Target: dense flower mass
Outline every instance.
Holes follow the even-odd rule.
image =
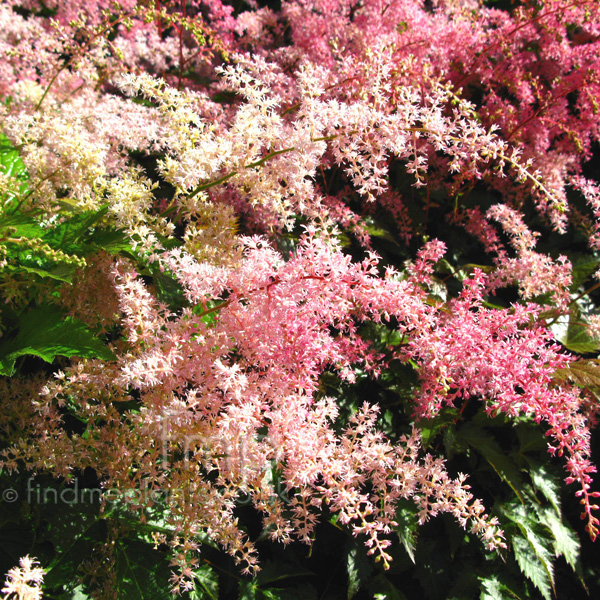
[[[16,598],[24,600],[38,600],[42,598],[41,584],[44,576],[44,570],[36,566],[37,562],[28,556],[20,558],[20,566],[12,569],[8,572],[6,581],[2,591],[5,598]]]
[[[217,542],[250,574],[260,570],[259,546],[238,514],[242,500],[260,516],[263,535],[273,541],[313,543],[323,520],[348,528],[389,569],[407,504],[420,525],[439,513],[449,513],[493,550],[508,548],[500,522],[470,488],[468,476],[447,466],[455,452],[430,439],[464,423],[477,400],[485,415],[543,427],[550,454],[565,457],[568,484],[576,484],[586,531],[593,540],[599,533],[591,439],[600,394],[598,286],[600,235],[599,130],[600,4],[595,1],[525,1],[509,12],[478,0],[327,0],[284,0],[278,10],[250,2],[236,9],[220,0],[96,2],[4,0],[0,3],[0,316],[1,469],[6,473],[37,473],[68,482],[90,470],[102,488],[141,491],[125,502],[144,524],[152,511],[166,511],[153,535],[156,545],[171,544],[172,587],[182,593],[198,583],[202,542]],[[366,381],[384,384],[398,371],[395,427],[383,426],[390,410],[362,392]],[[505,463],[491,458],[491,441],[483,455],[524,504]],[[86,576],[114,560],[115,529]],[[548,587],[522,568],[546,598],[553,580],[547,563]],[[521,562],[517,535],[509,546]]]

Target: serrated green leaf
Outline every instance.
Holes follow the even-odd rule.
[[[480,600],[522,600],[526,598],[530,598],[530,594],[520,586],[518,582],[511,577],[507,571],[503,571],[495,574],[477,577],[480,583]]]
[[[364,548],[359,546],[355,541],[352,547],[348,551],[346,564],[348,579],[348,600],[354,597],[356,593],[360,590],[364,583],[373,571],[373,567],[366,555]]]
[[[155,550],[150,545],[135,539],[118,539],[115,546],[116,554],[116,577],[118,584],[118,598],[138,598],[142,600],[172,600],[169,583],[170,573],[168,562],[162,554]]]
[[[501,449],[490,433],[479,427],[471,423],[467,423],[456,432],[457,439],[464,441],[481,454],[492,467],[499,477],[509,485],[521,502],[524,502],[521,490],[523,489],[523,482],[516,465]]]
[[[28,173],[25,165],[18,151],[12,145],[8,138],[4,133],[0,133],[0,170],[9,176],[14,177],[22,181],[26,181],[28,178]]]
[[[194,572],[194,580],[196,584],[196,591],[195,595],[198,600],[218,600],[219,596],[219,581],[218,576],[215,572],[209,565],[205,564],[197,568]]]
[[[100,222],[107,212],[106,206],[94,211],[88,211],[71,214],[68,219],[52,227],[42,227],[35,219],[18,214],[0,216],[0,229],[13,228],[15,237],[33,239],[39,239],[49,246],[69,254],[81,256],[87,256],[101,249],[111,253],[128,252],[130,248],[127,238],[123,232],[109,228],[93,228]]]
[[[578,255],[574,253],[570,253],[569,256],[572,266],[572,283],[570,288],[574,293],[586,281],[593,272],[597,270],[600,264],[600,260],[591,256],[582,254]]]
[[[551,600],[552,580],[551,575],[554,573],[547,567],[551,565],[549,553],[536,543],[532,543],[528,537],[516,535],[511,539],[514,554],[520,569],[523,573],[535,586],[546,600]]]
[[[286,600],[287,596],[286,594],[286,590],[272,588],[268,589],[260,589],[260,595],[263,599],[268,600]]]
[[[175,279],[165,274],[154,274],[153,279],[155,286],[157,297],[160,302],[164,303],[172,309],[179,309],[187,305],[188,303],[180,283]]]
[[[97,210],[93,211],[86,211],[70,215],[68,219],[45,231],[45,233],[42,239],[47,243],[53,247],[58,248],[66,252],[76,253],[78,251],[83,254],[90,249],[88,239],[92,233],[91,228],[99,222],[106,214],[108,209],[104,206]],[[88,242],[87,244],[81,244],[82,241]]]
[[[501,584],[499,580],[494,576],[488,577],[480,577],[479,580],[481,588],[480,600],[505,600],[505,596],[501,593]]]
[[[418,530],[418,523],[417,510],[415,505],[409,501],[400,501],[397,507],[395,518],[397,525],[394,529],[398,536],[402,545],[406,551],[411,561],[416,564],[415,553],[417,544]]]
[[[577,571],[580,552],[580,542],[575,532],[564,524],[559,515],[553,509],[541,509],[540,514],[541,520],[550,530],[554,539],[555,556],[563,556],[574,571]]]
[[[125,253],[131,252],[131,248],[127,236],[122,232],[117,230],[103,229],[94,233],[92,240],[95,247],[104,250],[110,254]]]
[[[451,408],[445,408],[432,419],[423,419],[418,421],[416,425],[419,429],[421,433],[421,443],[423,448],[427,449],[439,432],[449,425],[455,423],[459,413],[457,409]]]
[[[589,334],[585,322],[579,321],[571,320],[567,332],[566,339],[560,339],[559,341],[569,350],[580,354],[595,353],[600,349],[600,345],[598,341]]]
[[[48,278],[68,283],[71,283],[78,268],[76,265],[70,264],[61,264],[51,263],[48,269],[33,267],[22,264],[19,265],[19,271],[30,273],[38,276],[42,278]]]
[[[257,600],[258,586],[252,581],[243,580],[239,582],[239,591],[238,600]]]
[[[18,214],[12,214],[10,215],[2,215],[0,219],[0,229],[11,228],[15,231],[14,235],[19,237],[34,238],[42,238],[46,232],[33,218]]]
[[[115,356],[109,348],[104,345],[102,341],[95,337],[84,323],[72,317],[66,317],[53,307],[43,307],[28,312],[21,316],[21,322],[19,330],[15,338],[3,340],[0,344],[0,374],[10,376],[14,374],[16,359],[27,354],[36,356],[51,364],[57,355],[70,357],[75,356],[85,358],[98,358],[106,360],[114,360]]]
[[[519,567],[523,573],[537,588],[546,600],[551,600],[551,593],[554,589],[554,570],[552,558],[553,550],[552,541],[546,536],[538,521],[534,517],[538,512],[522,505],[514,505],[504,509],[505,516],[517,525],[519,532],[511,537],[513,551]]]
[[[560,490],[559,485],[556,479],[549,471],[546,465],[536,460],[525,457],[529,465],[528,472],[531,478],[534,488],[543,494],[543,495],[552,505],[557,514],[560,514]]]
[[[377,577],[373,578],[369,584],[369,590],[373,595],[374,600],[406,600],[406,597],[403,592],[396,587],[384,574],[379,574]]]

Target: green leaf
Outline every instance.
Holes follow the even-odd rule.
[[[563,556],[572,569],[577,572],[579,568],[578,564],[580,553],[580,542],[575,532],[565,525],[558,514],[552,509],[547,508],[540,510],[540,516],[542,521],[548,528],[551,532],[554,539],[555,556]]]
[[[494,576],[488,577],[480,577],[479,580],[481,588],[480,600],[505,600],[506,597],[502,594],[501,589],[501,584],[499,580]]]
[[[374,600],[406,600],[406,597],[403,592],[396,587],[384,574],[380,574],[370,581],[369,590],[373,597]]]
[[[398,346],[402,341],[402,336],[399,331],[393,329],[388,325],[384,323],[367,322],[362,324],[359,331],[362,338],[368,340],[373,343],[376,348],[380,350],[384,350],[390,346]]]
[[[587,360],[579,360],[570,364],[556,372],[556,377],[561,380],[568,378],[579,387],[596,390],[600,390],[600,360],[596,359],[591,359]]]
[[[72,317],[67,317],[52,307],[42,307],[28,312],[21,316],[21,325],[15,338],[4,340],[0,344],[0,375],[13,376],[15,369],[15,362],[20,356],[27,355],[37,356],[50,364],[58,355],[70,357],[75,356],[86,358],[98,358],[106,360],[114,360],[115,356],[109,348],[104,345],[102,341],[95,337],[84,323]]]
[[[446,427],[456,422],[459,415],[458,410],[453,408],[445,408],[439,412],[436,416],[430,419],[425,419],[419,420],[416,424],[417,428],[419,428],[421,433],[421,442],[423,449],[427,449],[437,435]]]
[[[413,564],[416,564],[415,553],[417,544],[418,530],[418,522],[416,506],[411,502],[406,500],[398,502],[395,518],[397,524],[394,528],[404,548]]]
[[[523,573],[535,586],[546,600],[551,600],[551,592],[553,584],[553,575],[551,559],[548,550],[535,541],[528,537],[516,535],[512,539],[512,546],[515,557],[520,568]]]
[[[397,237],[378,223],[371,217],[366,217],[363,222],[363,226],[371,237],[379,238],[391,243],[396,246],[399,246]]]
[[[598,341],[589,334],[585,323],[579,320],[571,320],[567,332],[566,339],[560,339],[559,341],[570,351],[581,354],[596,353],[600,348]]]
[[[0,219],[0,229],[12,228],[16,230],[14,235],[19,237],[34,238],[42,238],[46,232],[34,219],[17,213],[18,214],[2,215]]]
[[[219,583],[218,576],[215,572],[209,565],[205,564],[195,569],[194,578],[196,585],[196,591],[195,595],[198,600],[203,600],[207,599],[214,600],[218,600],[219,596]]]
[[[475,598],[480,588],[479,582],[474,569],[474,565],[469,559],[457,561],[454,573],[452,584],[445,596],[445,600],[463,600],[466,598]],[[462,529],[458,526],[453,527],[457,531]],[[457,555],[460,556],[460,549]]]
[[[43,240],[53,247],[59,248],[65,252],[76,253],[85,253],[90,251],[90,239],[93,233],[92,229],[107,213],[108,207],[104,206],[99,209],[94,211],[86,211],[70,215],[68,219],[49,229],[44,233]]]
[[[258,596],[257,595],[258,590],[258,586],[252,581],[243,580],[239,582],[239,591],[238,600],[257,600]]]
[[[559,484],[555,478],[548,469],[546,465],[529,457],[525,457],[529,465],[528,471],[535,489],[542,493],[545,498],[550,502],[557,514],[560,514],[560,489]]]
[[[348,551],[346,564],[348,579],[348,600],[352,598],[356,595],[373,571],[373,566],[367,557],[364,548],[364,544],[361,548],[357,542],[353,540],[353,545]]]
[[[73,589],[70,593],[69,600],[92,600],[92,596],[91,596],[85,592],[84,588],[80,585]]]
[[[106,214],[108,208],[102,207],[95,211],[88,211],[71,214],[66,220],[52,227],[42,227],[35,219],[18,214],[0,216],[0,231],[11,227],[14,231],[11,236],[40,240],[52,248],[71,255],[86,256],[95,253],[99,248],[111,253],[126,252],[131,251],[125,233],[109,228],[100,228],[96,226]],[[19,268],[38,268],[42,270],[36,274],[47,277],[51,276],[52,270],[57,267],[65,269],[69,268],[74,272],[77,267],[73,265],[63,265],[45,257],[39,256],[27,247],[27,254],[32,256],[35,262],[23,255],[23,246],[17,244],[17,253],[15,257],[19,263]],[[14,243],[8,246],[15,247]],[[48,264],[47,268],[44,263]]]
[[[480,588],[480,600],[519,600],[530,595],[519,588],[515,581],[508,577],[506,572],[500,572],[502,573],[483,576],[478,577]]]
[[[516,431],[519,441],[520,447],[519,451],[521,455],[525,455],[526,453],[541,452],[545,454],[547,451],[547,439],[541,429],[536,425],[532,423],[523,421],[517,424]]]
[[[167,275],[168,274],[155,273],[153,276],[157,297],[159,301],[166,304],[172,309],[179,309],[189,304],[186,298],[181,285],[176,279]]]
[[[78,268],[76,265],[70,264],[50,263],[50,267],[47,269],[35,267],[27,266],[21,263],[19,266],[20,271],[33,274],[43,278],[48,278],[68,283],[71,283]]]
[[[92,241],[95,247],[104,250],[110,254],[127,253],[131,253],[131,247],[125,234],[121,231],[109,229],[102,229],[95,232],[93,236]]]
[[[63,520],[55,517],[50,519],[47,532],[48,538],[55,546],[57,553],[47,569],[44,583],[49,587],[68,586],[74,583],[73,576],[81,562],[82,557],[88,557],[93,555],[96,545],[102,542],[105,536],[102,519],[95,518],[91,513],[88,520],[81,519],[82,510],[78,510],[74,515],[65,514]]]
[[[416,554],[416,565],[413,572],[425,592],[425,598],[438,599],[446,599],[454,578],[456,566],[448,551],[447,541],[441,536],[426,537],[420,539]]]
[[[218,315],[220,310],[220,307],[225,305],[225,302],[221,301],[206,301],[206,307],[200,305],[196,305],[191,311],[196,315],[200,315],[203,323],[209,327],[216,325]]]
[[[589,255],[582,254],[570,253],[569,258],[572,264],[572,279],[571,290],[575,293],[584,282],[597,270],[600,263],[600,260]]]
[[[27,190],[27,181],[29,177],[26,167],[18,151],[12,145],[4,133],[0,133],[0,171],[9,176],[14,177],[22,182],[20,192],[23,193]]]
[[[260,590],[260,597],[266,600],[285,600],[288,598],[287,594],[287,590],[273,588],[269,589]]]
[[[502,450],[490,433],[479,427],[470,423],[467,423],[457,431],[457,438],[464,441],[480,453],[492,467],[499,477],[509,485],[521,502],[524,501],[521,491],[523,487],[523,482],[516,465]]]
[[[259,600],[318,600],[319,597],[315,588],[309,584],[300,584],[292,588],[284,588],[286,589],[274,588],[264,589],[257,587],[252,588],[255,595],[250,597]]]
[[[172,600],[169,583],[170,571],[164,555],[153,549],[150,545],[135,539],[117,539],[116,544],[116,577],[118,584],[118,598],[134,598],[142,600]]]
[[[266,561],[261,564],[261,570],[256,579],[257,585],[262,586],[276,582],[296,577],[310,577],[315,575],[313,572],[298,565],[282,561]]]
[[[552,559],[553,549],[552,540],[545,536],[539,524],[533,517],[536,511],[522,505],[513,505],[504,509],[505,516],[517,526],[519,533],[514,534],[511,539],[514,554],[520,569],[527,578],[531,580],[546,600],[551,600],[551,593],[554,589],[554,572]]]

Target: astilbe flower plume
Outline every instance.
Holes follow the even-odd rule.
[[[536,251],[536,234],[525,224],[523,206],[530,201],[553,229],[565,232],[570,218],[567,184],[583,196],[589,212],[580,218],[592,249],[599,247],[600,199],[597,184],[582,176],[582,165],[599,139],[597,113],[600,18],[597,1],[528,3],[511,14],[469,1],[283,1],[280,12],[262,8],[237,15],[221,2],[53,2],[54,23],[36,12],[41,4],[27,0],[0,3],[0,83],[2,131],[27,168],[28,190],[19,200],[20,211],[58,222],[71,212],[104,211],[101,226],[120,228],[128,242],[127,257],[94,253],[56,300],[69,313],[110,336],[115,361],[75,360],[47,381],[4,382],[2,424],[10,445],[1,455],[3,468],[49,472],[69,480],[77,469],[93,468],[107,488],[153,492],[127,501],[132,510],[168,505],[176,589],[190,587],[201,532],[216,540],[250,572],[258,568],[256,549],[236,519],[236,504],[244,497],[261,513],[265,529],[273,540],[312,542],[320,515],[332,511],[387,567],[398,502],[410,498],[418,508],[420,522],[445,511],[480,535],[490,549],[503,546],[502,533],[469,491],[464,474],[453,478],[440,459],[421,451],[419,430],[409,429],[395,442],[377,430],[378,406],[365,403],[343,424],[336,400],[321,393],[321,378],[327,371],[352,384],[358,368],[377,378],[386,361],[361,335],[361,325],[370,320],[396,329],[402,342],[394,356],[417,370],[420,383],[412,399],[417,417],[432,417],[443,407],[481,400],[490,415],[524,416],[546,428],[551,452],[565,456],[569,483],[577,483],[589,534],[597,535],[585,391],[553,377],[575,360],[557,346],[541,312],[544,301],[562,315],[570,311],[573,278],[570,261]],[[456,298],[443,302],[433,296],[436,263],[445,255],[444,243],[430,240],[400,273],[372,253],[355,263],[336,240],[336,225],[350,228],[367,249],[370,235],[364,215],[390,214],[405,242],[418,240],[436,196],[453,202],[447,216],[480,242],[492,265],[489,275],[475,269]],[[239,237],[238,229],[270,233],[294,229],[300,219],[310,223],[289,257],[281,254],[263,237]],[[161,303],[146,274],[159,273],[181,290],[180,308]],[[519,302],[505,308],[488,307],[485,296],[516,283]],[[476,186],[488,186],[495,199],[462,209],[457,203]],[[88,425],[84,435],[68,431],[63,418],[66,407]],[[16,198],[18,185],[2,171],[0,188]],[[410,193],[399,190],[392,180],[406,174]]]
[[[596,35],[597,7],[595,2],[546,3],[541,13],[527,5],[513,15],[479,5],[473,11],[463,3],[440,1],[428,7],[416,0],[399,3],[334,1],[326,3],[283,2],[281,15],[267,10],[245,13],[234,19],[229,8],[216,1],[190,4],[184,17],[199,28],[214,27],[205,37],[212,45],[217,40],[244,69],[244,76],[225,67],[229,85],[248,100],[248,105],[223,111],[216,102],[204,102],[211,120],[221,127],[233,119],[256,120],[255,135],[245,127],[246,152],[220,173],[226,176],[274,152],[296,147],[293,159],[284,156],[238,175],[230,183],[244,196],[253,188],[251,203],[272,205],[278,212],[299,208],[310,215],[317,200],[306,177],[312,178],[325,146],[311,140],[327,138],[335,162],[343,165],[358,191],[371,200],[387,187],[385,179],[390,155],[405,161],[419,184],[449,186],[453,193],[483,175],[506,197],[520,200],[532,190],[539,207],[560,230],[566,226],[566,185],[598,136],[593,117],[599,42]],[[32,109],[20,104],[22,95],[30,95],[34,106],[56,94],[61,102],[79,94],[88,106],[77,109],[106,123],[103,106],[88,96],[91,87],[102,93],[109,76],[117,68],[167,76],[178,88],[199,87],[182,78],[182,70],[198,69],[208,76],[217,60],[214,54],[202,58],[183,33],[182,22],[173,22],[169,36],[160,23],[177,13],[178,3],[162,2],[163,12],[124,2],[111,18],[100,2],[85,11],[90,30],[84,37],[86,53],[64,45],[77,31],[69,16],[73,3],[56,2],[60,36],[42,18],[13,16],[9,4],[35,10],[35,3],[13,2],[1,5],[6,20],[4,93],[13,95],[19,115]],[[196,150],[180,157],[168,172],[189,184],[200,171],[192,164],[201,157]],[[290,117],[296,109],[311,122],[310,141],[274,113],[279,103]],[[37,156],[30,165],[45,183],[39,197],[48,197],[50,179],[60,164],[41,165]],[[508,160],[523,184],[496,176],[493,169]],[[463,96],[483,92],[482,108],[476,114]],[[110,132],[129,133],[134,115],[123,115],[122,126],[109,126]],[[183,52],[178,64],[151,65],[154,59]],[[271,33],[252,37],[245,35],[254,27],[267,27]],[[69,176],[80,159],[76,156],[60,172]],[[288,28],[294,45],[285,45],[282,29]],[[447,102],[454,103],[455,117],[448,118]],[[148,139],[142,126],[135,131],[137,138]],[[224,88],[218,80],[206,89],[213,91]],[[55,153],[67,158],[70,153],[56,147]],[[568,23],[581,23],[576,35]],[[283,190],[278,173],[287,173]],[[490,135],[495,127],[501,129],[502,137]],[[109,44],[101,31],[115,36]],[[56,58],[73,56],[66,64]],[[23,134],[12,138],[21,145]],[[31,53],[32,40],[36,40],[36,52]],[[567,99],[576,96],[574,108]]]
[[[567,258],[561,255],[555,260],[545,254],[535,252],[536,236],[526,226],[519,212],[505,205],[495,205],[488,210],[487,219],[498,221],[509,236],[511,244],[517,252],[517,258],[510,258],[505,250],[499,250],[496,260],[498,267],[491,278],[489,284],[491,288],[502,287],[507,284],[516,283],[519,288],[521,297],[527,300],[546,293],[552,293],[555,305],[562,310],[566,310],[571,301],[570,292],[570,287],[572,283],[572,266]]]
[[[393,98],[397,89],[418,81],[428,90],[435,81],[450,83],[463,99],[478,98],[478,117],[485,128],[492,126],[499,128],[502,139],[517,145],[524,165],[529,162],[543,179],[548,193],[535,193],[537,183],[527,176],[520,186],[514,182],[495,178],[490,182],[505,196],[521,202],[532,192],[539,210],[560,231],[567,226],[567,189],[571,175],[580,175],[582,159],[587,160],[599,135],[597,115],[598,79],[596,75],[600,53],[598,3],[593,0],[570,2],[559,0],[544,3],[526,2],[512,13],[488,7],[479,2],[466,3],[447,0],[425,3],[419,0],[400,2],[364,1],[359,6],[345,0],[334,0],[326,3],[303,0],[283,2],[282,12],[289,25],[294,43],[293,52],[320,66],[327,80],[340,95],[365,93],[375,72],[373,58],[384,47],[386,68],[392,77],[388,85]],[[447,163],[431,155],[430,160],[441,167],[442,182],[448,183]],[[472,178],[460,172],[452,185],[461,189]],[[288,56],[283,49],[281,63]]]
[[[5,600],[40,600],[42,597],[42,590],[41,586],[45,573],[43,569],[36,566],[38,561],[28,556],[23,556],[19,562],[19,567],[14,567],[8,571],[5,584],[1,591]]]
[[[493,166],[501,175],[503,166],[510,165],[517,175],[539,183],[518,158],[518,152],[478,121],[472,106],[436,77],[428,77],[424,91],[401,80],[389,49],[379,43],[343,75],[304,59],[297,62],[291,77],[277,61],[231,53],[232,64],[221,68],[213,90],[233,91],[245,100],[225,110],[205,94],[170,87],[150,74],[126,74],[112,79],[126,94],[144,97],[155,106],[149,108],[104,91],[96,77],[123,66],[103,37],[97,34],[86,44],[103,57],[100,64],[93,53],[60,47],[53,53],[77,54],[77,65],[57,63],[53,72],[40,81],[37,54],[25,62],[31,71],[15,72],[16,82],[5,91],[15,97],[5,115],[5,131],[14,144],[20,146],[33,183],[29,202],[49,212],[67,188],[80,206],[90,207],[99,198],[107,199],[117,222],[144,237],[142,220],[151,221],[148,181],[128,165],[128,150],[165,153],[159,164],[161,176],[177,190],[171,204],[189,214],[195,210],[191,199],[209,189],[213,202],[229,202],[231,191],[254,206],[272,211],[284,226],[297,211],[312,217],[326,214],[314,182],[320,164],[342,167],[359,196],[371,201],[388,190],[389,156],[403,161],[419,187],[426,184],[430,166],[439,163],[438,155],[445,155],[443,167],[448,173],[459,172],[462,178],[481,178]],[[7,57],[19,51],[27,42],[18,40],[6,48]],[[39,34],[32,19],[27,25],[31,36]],[[106,179],[120,171],[122,183]],[[46,33],[41,39],[54,39]]]
[[[310,231],[287,262],[260,239],[246,239],[243,261],[235,268],[202,263],[178,249],[157,257],[163,268],[172,270],[182,283],[191,306],[178,315],[156,301],[132,268],[121,260],[112,267],[114,288],[119,300],[125,338],[115,346],[116,362],[84,361],[60,373],[33,402],[32,445],[17,444],[4,453],[5,468],[22,461],[29,469],[44,469],[67,478],[73,469],[92,465],[108,488],[141,488],[169,494],[169,519],[181,534],[171,541],[175,547],[204,530],[251,570],[257,567],[254,547],[237,526],[233,513],[236,501],[243,493],[263,515],[264,525],[272,538],[286,543],[295,537],[310,544],[320,513],[326,504],[357,535],[365,535],[368,547],[387,565],[391,556],[386,552],[395,523],[395,507],[401,497],[415,500],[421,522],[440,512],[451,512],[461,524],[479,533],[491,549],[502,545],[502,532],[468,491],[464,476],[452,480],[440,459],[420,454],[418,430],[392,444],[376,428],[378,408],[365,403],[340,435],[333,430],[338,411],[335,400],[318,395],[318,381],[325,368],[352,382],[356,364],[377,373],[377,355],[358,335],[357,326],[362,320],[397,318],[399,330],[414,338],[434,325],[436,317],[417,281],[400,280],[391,272],[381,279],[376,255],[354,264],[334,244]],[[68,398],[76,403],[79,416],[89,424],[85,436],[65,433],[58,411]],[[120,415],[117,405],[134,395],[139,397],[140,410]],[[186,585],[184,579],[176,578],[177,585]]]
[[[591,476],[597,469],[590,461],[590,431],[584,415],[585,400],[577,389],[553,384],[553,375],[573,359],[562,353],[560,346],[552,343],[553,337],[538,318],[541,309],[535,305],[514,305],[509,309],[490,309],[483,306],[483,295],[486,283],[485,275],[478,270],[465,283],[461,296],[449,302],[448,312],[440,311],[437,323],[429,330],[423,330],[410,343],[410,356],[420,359],[422,387],[417,403],[417,413],[431,417],[444,405],[454,406],[471,398],[484,400],[488,414],[505,413],[509,418],[524,415],[548,426],[546,434],[551,440],[549,447],[550,452],[567,458],[568,483],[578,482],[580,489],[575,494],[582,496],[583,518],[587,519],[586,528],[592,538],[597,537],[599,521],[593,513],[593,498],[598,497],[598,492],[590,492]]]

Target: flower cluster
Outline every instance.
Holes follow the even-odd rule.
[[[251,573],[260,568],[256,547],[235,513],[242,499],[255,508],[271,540],[312,542],[323,513],[333,514],[388,568],[400,504],[412,501],[420,524],[443,511],[479,535],[489,549],[505,547],[499,524],[469,490],[466,475],[449,473],[442,454],[426,447],[412,418],[424,423],[448,407],[460,409],[479,399],[488,414],[526,419],[545,428],[550,453],[565,457],[568,483],[577,483],[589,536],[598,536],[589,421],[599,388],[594,340],[573,330],[598,331],[597,301],[583,283],[597,267],[600,244],[600,190],[588,162],[599,139],[600,5],[594,0],[525,2],[511,13],[471,1],[285,0],[280,11],[255,7],[239,14],[219,0],[144,2],[0,1],[0,152],[19,158],[0,163],[0,291],[3,303],[0,369],[11,376],[32,355],[56,364],[31,376],[0,380],[3,470],[45,472],[67,480],[89,467],[106,489],[151,490],[155,497],[131,497],[127,507],[141,512],[166,504],[169,535],[156,533],[156,541],[171,543],[174,588],[192,587],[200,540],[207,533]],[[327,376],[350,388],[362,378],[383,376],[393,360],[414,374],[416,383],[404,401],[410,418],[398,432],[381,433],[381,409],[369,398],[360,398],[345,415],[342,398],[324,387]],[[54,322],[40,350],[25,323],[35,304],[62,316],[84,338],[78,354],[49,338],[62,327]],[[588,258],[554,253],[542,239],[548,234],[581,236]],[[10,581],[41,581],[40,570],[25,561]],[[369,325],[382,328],[396,343],[378,345],[365,334]],[[15,263],[36,286],[11,280]],[[553,322],[567,321],[568,332],[561,338]],[[70,428],[67,415],[84,424],[84,432]]]
[[[357,334],[357,321],[395,317],[408,336],[431,327],[435,315],[416,282],[378,277],[376,256],[356,264],[313,231],[302,241],[295,256],[286,262],[259,239],[246,239],[243,262],[235,268],[204,264],[177,250],[167,254],[162,262],[179,277],[192,306],[178,316],[156,302],[133,269],[121,261],[111,268],[127,340],[113,364],[92,361],[72,367],[48,384],[34,403],[39,416],[32,424],[44,442],[5,451],[5,468],[22,461],[31,469],[49,468],[58,476],[67,476],[75,466],[68,457],[77,457],[78,467],[88,464],[104,475],[106,487],[186,490],[185,503],[172,506],[171,520],[188,534],[205,529],[250,569],[256,564],[252,546],[232,519],[236,498],[245,493],[264,516],[264,523],[273,538],[287,543],[293,536],[310,543],[321,505],[326,504],[358,533],[367,535],[367,544],[386,562],[391,558],[386,552],[399,498],[412,498],[418,505],[421,522],[440,512],[448,512],[483,536],[490,548],[502,545],[501,533],[468,491],[463,477],[454,480],[444,471],[443,462],[428,455],[420,458],[417,430],[395,446],[376,429],[377,409],[365,403],[340,436],[333,431],[338,409],[332,398],[318,398],[318,379],[325,369],[332,369],[351,382],[356,364],[377,371],[376,354]],[[57,409],[74,400],[87,426],[86,435],[67,435],[61,426]],[[139,397],[142,406],[123,421],[117,403]],[[277,496],[273,472],[290,499],[287,505]],[[203,480],[202,473],[219,472],[216,487]],[[213,322],[206,317],[219,313]]]
[[[28,556],[23,556],[19,562],[19,567],[12,568],[8,573],[5,585],[1,591],[5,600],[40,600],[42,597],[42,592],[41,585],[45,574],[43,569],[35,566],[38,562]]]

